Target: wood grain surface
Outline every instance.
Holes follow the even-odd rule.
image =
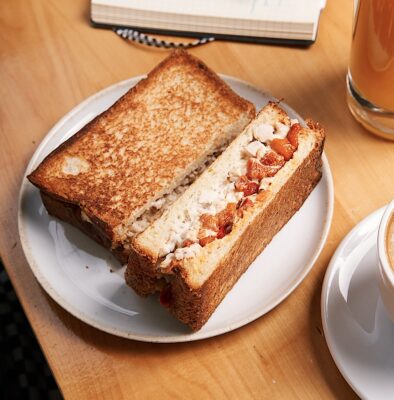
[[[52,301],[36,282],[23,255],[17,232],[17,200],[23,172],[38,144],[57,120],[86,97],[118,81],[147,72],[165,56],[167,52],[124,42],[112,32],[89,27],[89,1],[15,0],[0,2],[0,130],[1,137],[0,156],[0,254],[28,318],[64,396],[68,399],[172,399],[176,398],[255,399],[349,399],[357,397],[339,373],[328,350],[323,333],[320,312],[320,298],[323,278],[330,259],[337,246],[351,228],[364,217],[394,197],[394,188],[392,184],[394,145],[370,134],[357,124],[348,111],[345,99],[345,83],[350,43],[353,1],[329,0],[322,16],[317,42],[308,49],[263,45],[217,42],[192,50],[193,54],[201,58],[216,71],[243,79],[282,98],[302,115],[319,121],[327,130],[326,151],[333,173],[335,186],[335,210],[331,231],[324,250],[309,275],[293,294],[267,315],[234,332],[200,342],[166,345],[142,343],[115,337],[101,332],[77,320]]]

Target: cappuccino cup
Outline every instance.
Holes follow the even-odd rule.
[[[392,321],[394,321],[394,199],[387,207],[384,213],[379,226],[377,243],[378,265],[378,280],[380,292],[384,305]]]

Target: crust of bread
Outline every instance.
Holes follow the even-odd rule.
[[[172,301],[170,307],[171,313],[194,330],[200,329],[210,316],[227,293],[256,257],[302,205],[321,177],[321,156],[325,137],[323,128],[309,119],[307,123],[309,129],[303,130],[301,134],[313,138],[313,146],[302,161],[294,168],[289,164],[290,175],[286,174],[285,167],[280,179],[285,179],[284,183],[274,195],[267,192],[267,197],[255,204],[236,225],[231,233],[223,239],[214,241],[201,250],[206,255],[184,260],[175,267],[167,278],[171,285]],[[133,251],[130,255],[125,277],[128,284],[139,294],[148,295],[158,289],[158,278],[156,265],[160,262],[156,247],[150,246],[150,241],[157,238],[147,231],[133,240]],[[276,105],[270,104],[264,112],[276,112],[276,117],[284,123],[289,123],[287,115]],[[230,147],[237,146],[237,141],[242,141],[239,136]],[[206,270],[204,276],[200,277],[198,270]],[[201,184],[203,176],[195,184]],[[159,219],[156,225],[165,223]],[[155,231],[153,225],[148,229]]]
[[[149,255],[142,252],[134,248],[133,247],[129,254],[128,263],[125,273],[125,280],[128,286],[134,289],[136,293],[142,296],[147,296],[157,291],[159,282],[156,271],[152,266],[156,265],[157,260]]]
[[[46,157],[36,170],[27,177],[47,198],[52,197],[51,214],[75,225],[94,238],[104,232],[106,246],[117,250],[128,241],[127,229],[134,220],[151,206],[154,201],[177,187],[186,176],[203,162],[208,155],[239,133],[255,114],[254,106],[239,96],[201,61],[181,49],[173,52],[136,85],[107,110],[95,118],[83,128]],[[82,212],[95,222],[88,229],[78,216]],[[193,128],[193,133],[188,132],[186,127]],[[168,151],[163,148],[168,144]]]

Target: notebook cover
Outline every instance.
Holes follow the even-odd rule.
[[[281,38],[259,37],[247,36],[233,35],[221,34],[203,33],[199,33],[184,31],[176,31],[148,28],[136,28],[126,25],[114,25],[95,22],[93,19],[90,19],[92,26],[99,28],[113,29],[114,28],[126,28],[133,29],[139,32],[153,34],[183,37],[199,38],[206,37],[213,37],[217,40],[221,40],[241,42],[249,42],[261,44],[275,44],[306,47],[314,43],[316,39],[314,40],[307,40],[291,39]]]

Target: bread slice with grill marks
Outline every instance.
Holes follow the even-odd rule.
[[[238,175],[246,174],[247,167],[245,150],[258,137],[267,136],[267,127],[271,126],[278,130],[277,136],[283,128],[289,132],[290,124],[296,124],[276,103],[269,103],[221,155],[182,195],[168,210],[147,229],[133,239],[133,248],[125,275],[127,284],[142,296],[161,290],[161,300],[174,316],[196,331],[202,327],[228,292],[246,270],[250,264],[302,205],[322,176],[322,162],[321,157],[325,135],[321,127],[311,121],[302,128],[298,124],[298,146],[290,158],[273,177],[263,178],[265,188],[247,198],[254,201],[253,206],[243,209],[246,199],[239,200],[235,197],[237,189],[231,178],[235,170]],[[194,224],[201,223],[201,214],[225,209],[226,203],[236,201],[241,210],[239,217],[231,222],[229,232],[219,237],[220,232],[204,245],[195,238]],[[273,148],[273,140],[266,143]]]
[[[252,104],[239,96],[200,60],[181,50],[173,52],[142,80],[115,103],[51,153],[44,160],[27,178],[40,189],[43,201],[49,213],[75,225],[103,245],[111,248],[121,262],[126,262],[129,249],[130,226],[159,199],[175,190],[191,172],[199,168],[211,154],[217,152],[229,143],[256,114]]]

